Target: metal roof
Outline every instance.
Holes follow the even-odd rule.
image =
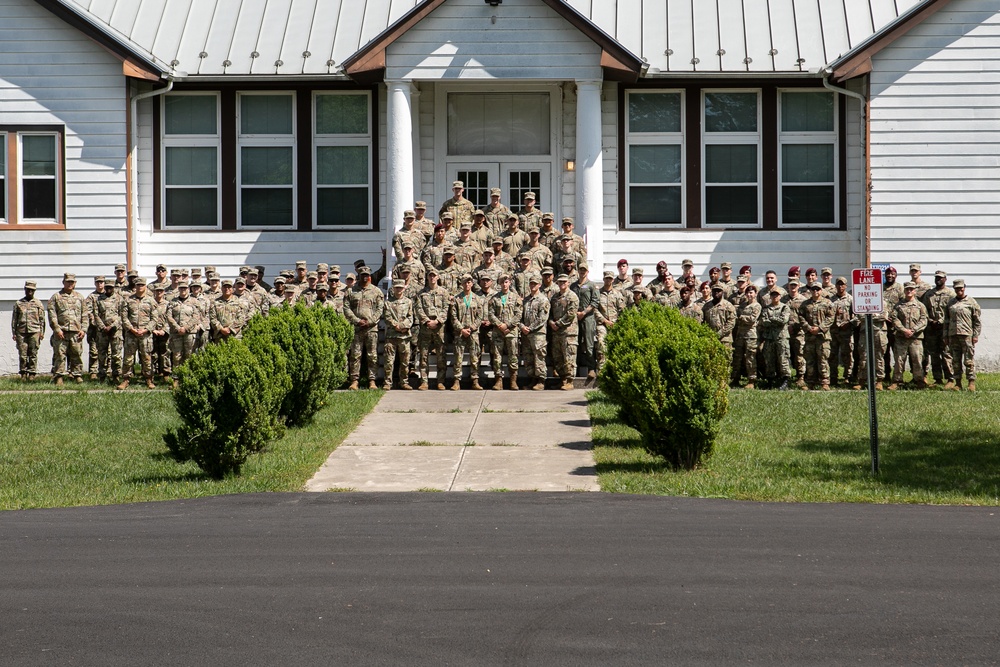
[[[423,0],[58,0],[130,47],[141,56],[180,77],[336,75],[342,62],[389,28]],[[859,46],[915,6],[932,0],[564,0],[567,4],[649,64],[648,77],[671,74],[782,73],[815,72]]]

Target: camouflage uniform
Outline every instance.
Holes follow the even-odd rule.
[[[529,244],[521,248],[518,256],[526,256],[530,258],[529,270],[539,272],[547,266],[552,266],[554,258],[551,251],[545,246],[538,243],[534,246]]]
[[[529,293],[522,302],[522,326],[528,331],[522,330],[522,347],[530,358],[528,365],[528,375],[530,379],[543,382],[547,374],[546,360],[547,346],[547,338],[546,333],[550,307],[550,298],[540,292],[534,296]]]
[[[790,378],[789,359],[789,341],[788,326],[791,316],[791,307],[786,303],[779,302],[778,306],[768,305],[762,309],[758,327],[763,344],[763,355],[765,367],[765,375],[770,380],[785,383]]]
[[[439,285],[432,289],[428,287],[419,294],[416,301],[415,314],[419,327],[418,341],[419,359],[418,369],[422,385],[426,384],[429,376],[428,362],[431,351],[435,352],[435,365],[438,387],[442,388],[447,372],[446,345],[446,330],[452,295]],[[427,324],[435,321],[436,325],[433,329]]]
[[[680,291],[677,289],[668,290],[664,288],[659,290],[659,292],[655,294],[653,300],[654,302],[667,307],[678,308],[681,301]]]
[[[17,346],[19,357],[19,373],[23,376],[34,377],[37,373],[37,364],[38,350],[46,328],[45,321],[46,313],[45,308],[39,300],[32,295],[32,297],[24,296],[14,304],[11,323],[13,337]]]
[[[97,300],[105,294],[103,289],[89,293],[85,298],[85,305],[87,309],[90,323],[87,330],[86,337],[88,344],[88,371],[91,376],[97,375],[99,370],[99,353],[98,348],[99,344],[98,339],[97,328],[95,322],[95,312]]]
[[[458,388],[462,373],[462,365],[468,351],[469,357],[470,375],[475,385],[478,385],[479,369],[481,354],[479,331],[482,323],[487,317],[486,299],[474,293],[466,295],[464,291],[452,299],[450,307],[450,319],[452,324],[454,337],[454,381],[453,390]],[[468,336],[463,335],[463,330],[469,330]]]
[[[408,230],[405,227],[394,234],[392,245],[397,262],[402,261],[404,256],[403,244],[409,242],[413,244],[414,248],[414,259],[418,258],[426,243],[423,231],[415,226]]]
[[[542,220],[543,212],[536,208],[533,208],[530,212],[524,207],[518,216],[519,220],[519,227],[527,232],[542,226]]]
[[[731,376],[731,384],[737,385],[744,370],[751,386],[756,380],[757,370],[757,323],[761,313],[760,304],[754,301],[745,300],[737,310],[736,326],[734,332],[734,347]]]
[[[210,310],[212,301],[205,293],[201,293],[193,297],[197,304],[199,311],[199,322],[198,329],[195,340],[195,352],[202,350],[206,345],[210,336]],[[271,296],[269,293],[269,310],[274,304]]]
[[[411,260],[398,262],[394,267],[391,274],[393,279],[401,278],[404,267],[410,269],[410,282],[416,290],[422,289],[425,284],[425,269],[422,263],[414,257]]]
[[[447,266],[443,263],[437,267],[439,278],[439,286],[446,290],[451,295],[456,295],[461,289],[459,283],[463,270],[455,264]]]
[[[354,336],[349,353],[349,379],[353,382],[359,381],[362,353],[367,354],[368,374],[370,383],[374,383],[378,364],[377,356],[378,324],[382,317],[385,307],[385,300],[381,290],[372,284],[362,288],[359,283],[344,296],[344,316],[354,327]],[[367,321],[367,325],[361,325],[361,320]]]
[[[711,301],[706,304],[703,310],[703,322],[718,334],[719,339],[727,348],[732,349],[733,345],[732,333],[735,327],[737,315],[735,307],[723,297],[718,303]]]
[[[803,329],[805,340],[803,352],[806,360],[806,373],[805,382],[814,385],[818,383],[825,387],[829,387],[830,381],[830,370],[829,365],[831,329],[834,319],[834,308],[828,299],[821,297],[817,300],[809,299],[803,302],[799,309],[800,325]],[[818,333],[811,333],[809,327],[818,327]]]
[[[209,318],[212,341],[219,342],[232,337],[239,338],[245,322],[245,310],[243,302],[233,294],[229,299],[220,298],[213,302],[210,309]],[[222,328],[228,328],[231,332],[227,334],[222,332]]]
[[[621,291],[614,288],[606,289],[602,287],[598,294],[598,312],[596,332],[597,341],[596,348],[596,360],[598,373],[603,368],[605,361],[606,339],[608,328],[616,322],[621,312],[626,306],[625,298]],[[701,321],[700,308],[698,320]]]
[[[509,208],[502,204],[500,204],[495,208],[488,204],[484,209],[485,217],[485,223],[490,229],[494,236],[498,236],[503,232],[506,227],[507,219],[511,212]]]
[[[904,291],[902,283],[896,281],[891,285],[883,285],[883,300],[886,312],[890,319],[895,307],[904,297]],[[884,366],[886,370],[886,380],[890,379],[891,370],[894,366],[894,355],[895,333],[891,325],[887,327],[887,348],[884,361]]]
[[[495,235],[490,227],[484,223],[478,226],[474,223],[470,236],[471,240],[477,245],[480,252],[492,247],[492,243]]]
[[[589,377],[596,375],[597,365],[597,354],[595,349],[597,342],[597,319],[596,314],[600,301],[600,289],[590,281],[582,285],[578,282],[571,283],[570,290],[577,295],[578,303],[578,315],[582,314],[583,318],[578,318],[578,350],[580,365],[589,369]]]
[[[872,313],[871,319],[873,334],[873,351],[876,361],[875,375],[876,383],[880,384],[885,377],[885,354],[887,347],[887,335],[886,331],[887,313],[883,298],[883,310],[879,313]],[[867,383],[867,371],[868,357],[867,342],[863,342],[862,347],[862,352],[859,358],[856,387]],[[865,322],[868,318],[863,318],[861,328],[864,334]],[[863,335],[861,341],[865,341],[865,336]]]
[[[451,243],[444,242],[438,243],[432,242],[423,248],[420,255],[420,262],[424,265],[425,271],[433,267],[438,269],[443,261],[443,252],[445,247]]]
[[[948,305],[955,296],[955,292],[946,286],[935,287],[924,293],[922,299],[928,314],[928,324],[924,334],[924,353],[936,382],[940,384],[947,375],[945,357],[950,357],[950,352],[944,327]],[[925,375],[928,368],[928,364],[924,364]]]
[[[519,359],[519,334],[518,327],[523,317],[522,300],[516,292],[510,290],[506,295],[501,292],[494,295],[488,302],[488,317],[493,326],[491,334],[491,364],[496,382],[502,382],[502,356],[505,352],[508,356],[508,375],[512,389],[516,389]],[[499,327],[502,323],[508,329],[505,334]]]
[[[130,380],[134,373],[134,360],[138,352],[141,371],[144,379],[151,382],[152,374],[151,356],[152,348],[152,333],[151,324],[156,301],[146,293],[141,298],[134,292],[123,299],[121,306],[120,316],[124,332],[124,348],[123,379]]]
[[[61,290],[50,297],[47,307],[50,327],[53,333],[51,340],[53,350],[52,377],[59,378],[67,374],[67,358],[69,374],[79,379],[83,371],[81,334],[87,331],[89,324],[89,315],[83,296],[74,290],[67,291]],[[56,334],[62,333],[62,339]]]
[[[895,360],[892,384],[897,385],[902,382],[905,363],[909,358],[914,383],[918,386],[923,385],[924,377],[922,363],[923,348],[922,344],[923,332],[926,328],[928,319],[926,308],[917,298],[910,301],[903,300],[896,306],[892,316],[892,322],[895,332],[895,347],[894,352]],[[904,330],[912,331],[912,336],[908,338],[904,335]]]
[[[93,323],[97,330],[98,374],[100,379],[106,378],[110,367],[111,377],[117,380],[122,376],[123,352],[123,334],[121,322],[121,307],[124,297],[113,291],[109,296],[106,292],[95,304]]]
[[[503,251],[513,257],[517,256],[523,247],[527,246],[530,240],[529,235],[520,228],[512,230],[508,228],[498,236],[503,242]]]
[[[967,381],[971,383],[976,381],[974,339],[978,339],[981,334],[981,309],[975,299],[969,296],[959,299],[955,296],[951,298],[946,309],[946,330],[950,351],[948,362],[951,367],[951,375],[949,379],[961,380],[962,368],[964,366]]]
[[[169,304],[165,298],[161,301],[156,303],[153,313],[151,327],[153,331],[152,348],[152,366],[154,375],[160,375],[165,378],[172,375],[172,368],[167,317],[167,309]],[[157,331],[162,332],[157,335]]]
[[[854,349],[854,335],[858,322],[853,312],[853,299],[851,293],[846,293],[842,296],[835,295],[831,300],[834,310],[834,324],[831,328],[831,352],[830,356],[831,378],[833,382],[837,383],[839,366],[843,366],[843,380],[848,382],[852,376],[854,361],[853,353]]]
[[[455,262],[462,271],[472,272],[482,261],[482,254],[475,243],[471,239],[466,241],[459,240],[453,244],[455,248]]]
[[[789,306],[790,314],[788,325],[790,366],[795,367],[798,384],[804,383],[806,369],[804,353],[805,341],[805,335],[801,325],[799,309],[808,298],[803,294],[797,293],[794,298],[787,294],[781,300]]]
[[[703,323],[704,319],[704,311],[703,313],[704,304],[702,303],[692,301],[688,303],[688,305],[679,307],[679,311],[681,315],[695,320],[700,323]]]
[[[184,298],[177,298],[171,301],[166,310],[166,318],[169,329],[169,341],[172,359],[172,369],[176,372],[177,368],[194,354],[197,335],[201,325],[201,306],[195,298],[188,296]]]
[[[565,384],[571,382],[576,373],[576,359],[579,330],[577,316],[579,309],[579,299],[573,291],[568,289],[564,294],[561,290],[550,299],[549,321],[553,330],[552,344],[555,369],[556,374]]]
[[[397,376],[397,385],[402,388],[408,388],[407,380],[410,358],[411,329],[414,322],[413,302],[405,296],[396,297],[394,287],[394,294],[385,301],[383,315],[385,323],[384,363],[385,377],[385,390],[393,387],[393,374],[397,353],[399,357],[399,368]]]
[[[463,197],[459,202],[454,196],[445,201],[442,205],[439,211],[438,217],[441,218],[446,211],[452,214],[455,226],[459,226],[465,222],[472,223],[475,208],[471,200]]]

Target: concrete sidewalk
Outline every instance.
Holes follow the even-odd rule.
[[[592,449],[590,424],[583,390],[527,392],[462,391],[457,393],[393,391],[386,394],[375,409],[333,453],[305,487],[309,491],[348,489],[360,491],[406,491],[425,490],[460,491],[505,490],[567,491],[599,491]]]

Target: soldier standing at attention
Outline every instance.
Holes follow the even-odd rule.
[[[517,214],[511,213],[508,216],[506,228],[498,237],[502,240],[504,252],[513,257],[520,253],[521,249],[529,243],[530,239],[528,234],[519,227],[520,222]]]
[[[460,225],[467,222],[471,225],[475,208],[472,202],[463,196],[464,190],[464,185],[463,181],[453,181],[453,197],[445,201],[442,205],[439,211],[439,217],[443,218],[445,213],[450,213],[453,217],[454,224]]]
[[[87,330],[88,352],[88,368],[91,381],[98,379],[99,360],[97,328],[95,322],[95,312],[97,300],[104,294],[105,276],[95,276],[94,280],[95,286],[94,291],[86,296],[85,301],[90,323]]]
[[[153,337],[152,342],[152,360],[153,376],[160,375],[165,379],[171,378],[172,372],[172,367],[170,355],[169,338],[167,318],[167,311],[168,303],[165,298],[165,289],[155,285],[153,292],[153,297],[155,304],[151,325]]]
[[[372,283],[372,273],[369,267],[362,265],[358,270],[357,285],[344,297],[344,316],[354,327],[354,336],[349,353],[349,390],[358,390],[362,354],[366,354],[369,379],[368,389],[376,389],[378,325],[385,308],[384,294]]]
[[[423,201],[416,201],[414,205],[415,220],[414,227],[423,233],[425,244],[429,243],[434,234],[435,224],[434,220],[426,217],[427,204]]]
[[[830,301],[823,297],[822,286],[814,281],[809,288],[812,296],[799,307],[800,324],[805,335],[804,355],[806,362],[806,384],[814,388],[818,385],[825,391],[830,389],[830,371],[829,367],[830,345],[830,332],[834,319],[834,310]]]
[[[928,314],[928,325],[924,333],[924,354],[923,371],[926,378],[929,365],[935,382],[940,385],[945,381],[947,373],[946,367],[950,361],[946,362],[946,357],[950,357],[950,351],[946,341],[947,335],[944,328],[948,304],[955,295],[954,291],[946,286],[947,274],[943,271],[935,271],[935,286],[925,292],[922,299]]]
[[[500,188],[495,187],[490,189],[490,203],[484,208],[485,224],[489,229],[494,237],[498,236],[505,229],[507,217],[511,212],[509,208],[500,202],[502,193]]]
[[[805,379],[806,369],[804,353],[805,337],[799,314],[800,307],[808,298],[799,292],[800,284],[797,278],[793,278],[787,283],[788,293],[781,299],[790,307],[790,315],[788,324],[789,356],[790,366],[796,369],[796,385],[801,388],[805,386]]]
[[[524,203],[519,216],[520,228],[528,233],[531,230],[542,226],[542,212],[535,208],[536,200],[536,192],[529,191],[524,194]]]
[[[449,211],[441,215],[440,222],[444,230],[444,238],[447,243],[453,244],[458,241],[460,235],[459,232],[459,227],[455,225],[454,215]]]
[[[563,236],[569,236],[571,240],[571,249],[578,253],[583,261],[587,260],[587,250],[585,242],[581,236],[574,233],[574,220],[570,217],[564,217],[561,222]]]
[[[166,265],[162,264],[158,264],[155,269],[156,276],[156,280],[148,287],[154,291],[156,286],[162,286],[166,290],[170,283],[168,277],[168,271]]]
[[[831,301],[834,308],[834,325],[831,329],[831,352],[830,356],[831,376],[832,383],[837,385],[840,365],[844,368],[843,380],[845,384],[850,383],[854,362],[853,352],[854,342],[854,332],[858,324],[858,319],[853,312],[853,299],[851,294],[847,292],[847,278],[842,276],[836,279],[836,292]]]
[[[832,301],[835,297],[837,292],[836,288],[833,282],[833,272],[831,267],[823,267],[820,274],[821,282],[821,287],[824,297]]]
[[[463,273],[460,279],[462,290],[451,302],[450,319],[452,324],[454,337],[454,379],[451,389],[456,391],[460,389],[460,383],[462,375],[462,366],[468,351],[469,357],[470,376],[472,381],[471,388],[475,390],[483,390],[478,381],[481,352],[479,336],[480,327],[487,316],[485,299],[472,291],[474,277],[469,273]]]
[[[763,354],[765,369],[765,375],[771,386],[776,386],[781,390],[787,390],[790,377],[789,360],[789,343],[788,325],[791,315],[791,307],[786,303],[782,302],[783,290],[775,285],[770,288],[770,303],[762,309],[759,325],[760,334],[763,341]]]
[[[459,239],[453,244],[455,249],[455,260],[463,272],[471,273],[481,262],[482,258],[482,254],[477,245],[471,238],[471,222],[461,224],[459,235]]]
[[[975,391],[975,347],[981,334],[981,309],[975,299],[966,295],[965,280],[958,279],[953,282],[955,296],[949,301],[946,311],[945,329],[951,354],[948,362],[953,365],[951,375],[945,389],[960,389],[963,365],[965,370],[968,391]]]
[[[916,297],[917,284],[911,281],[904,284],[904,300],[897,304],[892,316],[892,323],[895,330],[895,363],[892,383],[888,390],[896,390],[902,381],[905,363],[909,358],[914,385],[919,389],[925,387],[923,371],[921,363],[923,354],[922,344],[923,332],[927,325],[927,312],[925,307]]]
[[[503,240],[499,238],[494,238],[492,242],[492,246],[494,253],[495,262],[502,273],[506,273],[511,274],[517,270],[518,264],[516,258],[503,250]]]
[[[111,382],[116,384],[121,381],[123,346],[121,320],[120,314],[122,301],[124,297],[117,293],[113,284],[105,282],[105,293],[96,301],[93,324],[97,329],[98,371],[98,378],[103,381],[109,378],[109,366]]]
[[[63,279],[63,289],[51,296],[47,305],[50,326],[52,330],[51,342],[53,349],[52,374],[56,385],[63,386],[63,376],[68,373],[72,375],[77,383],[82,383],[82,341],[89,325],[89,316],[83,296],[75,291],[76,278],[75,274],[65,273]]]
[[[597,319],[596,315],[600,302],[600,289],[589,280],[589,266],[583,262],[578,269],[578,279],[569,287],[578,298],[577,316],[579,332],[578,337],[578,345],[580,364],[588,368],[587,379],[591,381],[596,379],[597,364],[596,355]]]
[[[617,265],[617,273],[612,282],[612,287],[620,291],[623,291],[630,286],[633,282],[632,278],[629,273],[629,264],[627,259],[623,258],[618,260]]]
[[[723,262],[720,264],[721,270],[721,276],[718,282],[723,288],[723,298],[729,300],[732,295],[737,289],[736,283],[732,278],[732,266],[731,262]]]
[[[39,347],[45,332],[45,322],[46,312],[40,301],[35,298],[36,282],[28,280],[24,284],[24,297],[14,303],[11,323],[13,339],[17,346],[19,358],[19,372],[21,381],[33,381],[37,373],[37,360]]]
[[[761,307],[756,298],[756,286],[750,283],[746,290],[746,296],[737,309],[736,327],[734,333],[734,348],[730,386],[739,387],[741,375],[745,372],[748,381],[746,385],[746,389],[753,389],[755,385],[757,372],[757,325],[761,312]]]
[[[922,280],[922,276],[921,265],[915,263],[909,265],[910,281],[916,285],[915,298],[918,300],[922,300],[923,295],[927,290],[931,289],[931,285]]]
[[[486,220],[484,211],[480,210],[475,210],[473,218],[473,223],[470,236],[474,243],[476,243],[481,253],[487,248],[492,248],[494,235],[489,226],[485,224]]]
[[[883,390],[882,379],[885,375],[885,355],[887,343],[886,327],[887,319],[887,312],[883,298],[883,310],[879,313],[872,314],[871,322],[873,331],[873,352],[876,362],[876,370],[875,375],[876,381],[875,390]],[[863,385],[867,385],[867,371],[868,355],[867,346],[863,345],[858,364],[857,381],[852,388],[859,391]],[[862,333],[866,325],[862,323]]]
[[[680,293],[676,285],[672,274],[668,272],[663,277],[663,281],[658,292],[654,298],[655,302],[668,307],[678,308],[681,300]]]
[[[500,277],[500,289],[488,302],[489,321],[492,325],[491,342],[491,362],[495,380],[493,389],[499,391],[503,389],[503,381],[502,354],[507,354],[507,374],[509,378],[509,389],[514,391],[518,390],[517,380],[519,359],[519,332],[518,327],[522,319],[522,300],[517,293],[511,290],[511,277],[505,274]]]
[[[402,246],[402,255],[400,260],[394,267],[392,273],[393,278],[400,278],[404,268],[409,269],[411,278],[413,282],[414,289],[418,291],[424,287],[426,270],[424,266],[416,257],[416,247],[412,241],[406,239]]]
[[[669,272],[667,263],[662,260],[657,263],[655,268],[657,276],[648,283],[646,284],[646,288],[652,298],[655,298],[664,287],[665,283],[665,279]]]
[[[712,300],[703,307],[703,322],[717,334],[721,342],[732,351],[733,345],[732,333],[736,324],[736,308],[724,296],[726,289],[721,283],[712,286]]]
[[[613,286],[615,276],[613,271],[604,271],[603,276],[603,284],[599,291],[597,323],[596,362],[599,374],[605,362],[605,349],[607,332],[616,322],[621,312],[627,306],[624,294]],[[700,307],[698,321],[701,321]]]
[[[897,304],[903,300],[904,294],[902,283],[897,281],[897,270],[891,266],[886,269],[883,288],[883,297],[886,313],[890,321]],[[881,379],[887,382],[891,381],[891,372],[894,365],[894,356],[895,332],[891,324],[887,326],[887,346],[884,359],[884,366],[885,374]]]
[[[441,264],[444,246],[449,245],[445,240],[444,226],[440,223],[434,226],[431,240],[425,245],[420,254],[420,260],[426,271],[433,267],[437,267]]]
[[[190,283],[190,297],[197,304],[199,312],[199,320],[195,338],[195,346],[194,350],[196,353],[204,348],[207,343],[209,328],[209,314],[211,302],[204,293],[204,285],[197,281]]]
[[[201,320],[201,312],[198,302],[190,296],[190,288],[187,281],[181,281],[178,285],[178,295],[167,307],[166,318],[169,329],[169,345],[170,345],[174,387],[178,386],[176,370],[192,356],[195,350],[195,344]]]
[[[398,231],[394,234],[392,245],[397,262],[403,261],[404,257],[403,247],[406,242],[410,242],[417,253],[422,250],[426,242],[422,229],[416,227],[416,213],[412,210],[406,210],[403,214],[403,228]]]
[[[128,387],[134,372],[134,360],[138,352],[141,372],[148,388],[154,389],[151,360],[152,344],[152,331],[151,326],[155,304],[152,298],[147,294],[146,279],[137,277],[133,292],[123,299],[121,307],[121,320],[124,332],[124,344],[123,381],[116,387],[121,391]],[[231,295],[231,280],[228,288]]]
[[[522,319],[519,327],[522,337],[522,348],[526,350],[526,359],[528,378],[528,386],[533,390],[543,390],[547,371],[546,365],[547,343],[546,327],[550,308],[550,299],[540,292],[541,278],[537,273],[533,273],[528,277],[529,291],[522,303]]]
[[[547,212],[541,215],[541,224],[539,228],[539,240],[541,244],[549,248],[553,254],[558,250],[556,239],[562,234],[558,229],[554,228],[554,213]]]
[[[116,264],[114,269],[115,279],[113,286],[117,294],[121,294],[128,286],[128,281],[126,277],[126,266],[123,264]]]
[[[244,321],[244,308],[242,303],[234,294],[234,282],[230,279],[224,279],[221,284],[221,296],[212,302],[209,317],[212,342],[220,342],[232,337],[239,337]]]
[[[530,290],[529,281],[531,275],[537,273],[537,269],[531,266],[531,257],[523,252],[517,258],[519,266],[512,276],[512,289],[518,293],[522,298],[526,297]]]
[[[576,360],[579,329],[578,323],[579,303],[576,294],[569,289],[570,276],[561,273],[556,280],[559,290],[550,300],[549,327],[553,333],[553,356],[556,374],[561,379],[561,390],[573,390],[573,379],[576,373]]]
[[[385,304],[383,316],[385,323],[385,339],[384,352],[385,376],[384,389],[388,391],[395,387],[404,390],[411,390],[407,380],[410,356],[411,329],[413,325],[413,302],[403,294],[407,284],[405,280],[397,278],[392,281],[392,294]],[[397,380],[393,382],[394,370],[397,353],[399,357]]]
[[[679,290],[680,300],[678,307],[681,315],[695,320],[702,324],[704,315],[702,305],[694,302],[692,298],[694,290],[686,285]]]
[[[445,390],[444,384],[447,372],[446,347],[445,334],[452,295],[438,284],[438,268],[431,267],[427,272],[427,287],[418,295],[415,311],[415,318],[419,325],[418,340],[418,370],[420,378],[419,390],[428,390],[429,369],[428,365],[430,353],[435,352],[436,385],[438,390]]]

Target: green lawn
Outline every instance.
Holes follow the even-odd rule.
[[[1000,505],[1000,393],[996,376],[983,376],[977,382],[978,392],[945,392],[940,390],[879,392],[877,398],[879,420],[881,476],[872,478],[866,393],[849,391],[821,392],[737,390],[730,392],[730,410],[724,421],[713,456],[699,469],[675,473],[641,447],[637,432],[619,421],[617,407],[599,392],[588,393],[597,468],[601,490],[612,492],[773,501],[903,503]]]
[[[161,435],[169,428],[180,424],[169,392],[142,389],[86,395],[70,385],[58,393],[35,392],[30,389],[53,389],[51,384],[40,383],[25,385],[9,380],[22,391],[0,395],[0,509],[112,504],[251,492],[300,490],[332,451],[377,403],[382,391],[340,392],[331,394],[328,405],[318,414],[313,424],[303,429],[289,429],[285,437],[271,444],[266,452],[249,458],[240,477],[218,481],[209,479],[194,463],[179,464],[169,457]],[[100,385],[88,382],[78,386],[93,389]]]

